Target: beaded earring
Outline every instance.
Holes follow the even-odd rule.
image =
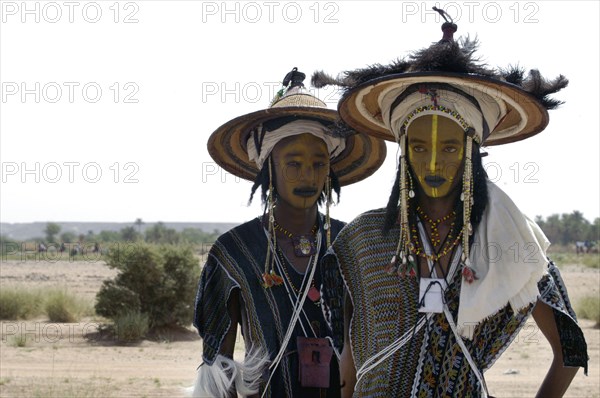
[[[325,184],[325,193],[326,215],[326,219],[324,224],[324,228],[326,232],[326,237],[327,247],[331,247],[331,228],[330,211],[330,207],[332,203],[332,189],[331,178],[328,174]]]
[[[399,206],[400,232],[399,241],[395,253],[390,262],[385,268],[387,273],[397,272],[399,276],[403,277],[407,276],[414,277],[417,275],[416,269],[417,269],[416,259],[412,253],[412,245],[410,239],[410,234],[408,218],[408,202],[411,197],[409,191],[407,184],[409,178],[408,167],[406,157],[407,150],[406,145],[406,134],[402,134],[399,138],[399,143],[401,150],[400,162],[399,166],[400,170],[399,183]]]
[[[275,219],[273,209],[274,211],[273,186],[272,161],[271,155],[268,159],[269,183],[269,188],[267,208],[268,210],[268,240],[265,264],[265,271],[262,275],[263,285],[266,289],[274,286],[283,284],[283,278],[275,272],[274,268],[275,254],[271,251],[276,250],[277,246],[276,233],[275,235],[274,227]]]
[[[413,199],[415,196],[414,186],[413,181],[412,175],[411,173],[407,171],[408,178],[409,184],[409,188],[408,195],[409,199]]]
[[[462,242],[463,251],[461,260],[463,278],[467,283],[471,283],[478,278],[477,278],[475,270],[472,268],[469,257],[469,236],[473,234],[473,229],[470,220],[472,207],[474,203],[473,194],[473,187],[472,180],[473,176],[472,165],[472,147],[473,139],[471,135],[467,134],[466,141],[464,170],[463,177],[463,187],[461,195],[461,199],[463,202],[463,219]]]

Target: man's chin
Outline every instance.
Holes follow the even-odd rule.
[[[431,198],[440,199],[447,197],[450,195],[451,191],[449,188],[443,186],[436,188],[430,187],[426,187],[428,188],[423,190],[427,196]]]

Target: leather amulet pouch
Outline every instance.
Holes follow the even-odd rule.
[[[297,345],[299,360],[299,380],[302,387],[307,387],[328,388],[330,380],[330,363],[333,352],[333,349],[326,338],[310,338],[299,336],[297,338]]]

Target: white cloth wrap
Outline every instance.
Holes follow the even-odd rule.
[[[259,155],[255,145],[254,136],[257,132],[256,130],[250,134],[247,144],[248,155],[250,160],[255,162],[258,168],[262,169],[264,163],[275,145],[281,140],[287,137],[308,133],[313,135],[323,140],[327,146],[330,158],[334,158],[344,150],[345,146],[345,139],[332,136],[326,133],[326,127],[322,124],[316,121],[306,120],[297,120],[286,124],[275,130],[266,132],[261,146]]]
[[[437,97],[437,105],[455,111],[465,120],[467,124],[475,130],[476,141],[481,143],[483,139],[484,117],[491,132],[506,113],[506,108],[501,106],[499,102],[486,93],[476,90],[469,90],[468,94],[477,100],[481,111],[467,98],[456,92],[440,89],[436,89]],[[434,104],[429,95],[418,91],[409,95],[392,110],[390,105],[410,86],[405,83],[400,83],[395,87],[387,90],[378,98],[384,124],[394,135],[397,142],[401,133],[401,128],[407,118],[415,109]],[[450,115],[442,111],[428,110],[420,113],[412,118],[407,127],[417,118],[429,114],[436,114],[446,117],[460,125],[458,121]],[[463,90],[463,88],[452,85],[458,89]]]
[[[511,199],[493,183],[488,182],[489,201],[481,221],[477,227],[469,258],[478,279],[469,284],[463,280],[460,293],[460,305],[458,310],[457,325],[460,334],[464,337],[472,339],[475,326],[501,309],[509,302],[514,313],[537,301],[539,294],[537,284],[546,271],[548,261],[546,251],[550,243],[537,224],[521,213]]]

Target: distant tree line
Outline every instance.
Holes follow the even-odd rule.
[[[555,244],[568,245],[578,241],[584,241],[597,242],[600,238],[600,218],[596,218],[592,224],[578,211],[574,211],[569,214],[565,213],[560,215],[554,214],[544,219],[540,216],[536,216],[535,220],[549,239],[551,243]]]
[[[100,245],[121,242],[145,242],[151,244],[182,244],[195,246],[210,245],[217,239],[220,234],[217,230],[208,233],[196,228],[186,228],[179,232],[172,228],[168,228],[163,222],[159,222],[148,228],[143,233],[141,230],[142,219],[137,219],[131,226],[125,227],[118,231],[108,231],[104,230],[96,233],[90,230],[85,234],[76,234],[69,231],[61,232],[61,226],[53,222],[48,222],[44,231],[45,236],[33,239],[33,241],[47,245],[60,246],[61,244],[90,243],[99,243]],[[0,242],[2,243],[3,251],[6,244],[14,245],[20,242],[0,235]]]
[[[44,231],[45,236],[33,240],[52,245],[58,245],[62,243],[94,243],[105,244],[121,242],[144,242],[152,244],[185,244],[195,246],[210,245],[217,239],[220,233],[216,230],[208,233],[196,228],[186,228],[179,232],[172,228],[168,228],[163,222],[159,222],[142,232],[141,227],[143,223],[141,219],[137,219],[131,226],[125,227],[118,231],[101,231],[97,233],[90,231],[85,234],[77,235],[68,231],[61,233],[61,227],[58,223],[48,222]],[[553,244],[568,245],[578,241],[598,242],[600,238],[600,218],[596,218],[593,223],[587,220],[580,211],[573,211],[572,213],[554,214],[545,218],[536,215],[535,221]],[[0,235],[3,253],[7,243],[14,244],[19,242]]]

